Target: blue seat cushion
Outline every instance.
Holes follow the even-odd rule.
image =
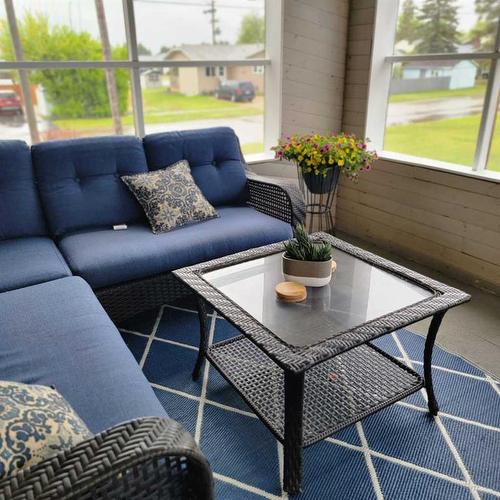
[[[60,247],[73,272],[83,277],[96,289],[132,280],[151,276],[240,251],[284,240],[291,236],[291,229],[289,225],[279,220],[263,214],[250,207],[218,207],[219,218],[192,224],[175,229],[169,232],[155,235],[147,225],[134,225],[123,231],[103,230],[76,234],[65,236],[60,242]]]
[[[40,236],[46,234],[46,228],[38,194],[35,183],[30,150],[26,142],[14,140],[1,140],[0,145],[0,240],[29,236]]]
[[[0,292],[6,291],[60,278],[70,276],[71,272],[59,250],[52,240],[46,237],[27,237],[0,241]]]
[[[244,204],[248,199],[247,181],[240,150],[238,138],[231,128],[223,127],[193,130],[152,134],[144,137],[143,141],[149,169],[154,170],[166,167],[184,159],[189,162],[194,180],[208,201],[214,206]]]
[[[0,294],[0,379],[32,384],[53,385],[75,410],[92,432],[96,433],[124,421],[145,416],[166,416],[165,412],[117,330],[105,312],[87,283],[78,277],[70,277]]]
[[[40,143],[32,147],[33,163],[40,190],[43,205],[52,234],[58,236],[70,231],[94,227],[111,227],[116,224],[128,223],[144,220],[144,214],[140,206],[120,178],[121,176],[146,172],[147,166],[141,140],[131,136],[88,138]]]

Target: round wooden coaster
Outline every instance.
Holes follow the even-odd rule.
[[[301,284],[293,282],[281,282],[275,286],[276,293],[279,299],[286,302],[299,302],[305,300],[307,296],[307,291],[305,287]]]

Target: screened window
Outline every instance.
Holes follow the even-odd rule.
[[[281,3],[262,0],[230,0],[226,2],[161,2],[146,0],[58,0],[56,9],[53,0],[0,0],[0,132],[3,138],[18,138],[33,143],[45,140],[93,135],[145,133],[222,125],[234,128],[240,139],[245,153],[263,152],[265,144],[272,144],[279,136],[279,116],[265,116],[267,97],[271,103],[279,101],[276,69],[267,76],[263,68],[282,64],[279,59],[270,57],[280,45],[281,32],[270,33],[265,29],[266,10],[280,14]],[[217,90],[224,79],[239,81],[251,81],[257,91],[253,99],[232,99]],[[252,72],[257,60],[263,71],[258,74]]]
[[[500,172],[500,136],[495,130],[500,83],[499,62],[499,28],[500,2],[486,0],[388,0],[378,3],[371,73],[367,125],[367,134],[379,149],[416,158],[423,162],[430,160],[465,166],[479,172],[487,169]]]

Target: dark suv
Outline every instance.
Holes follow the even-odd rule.
[[[236,102],[236,101],[243,102],[252,102],[255,97],[255,88],[251,81],[244,81],[229,80],[225,81],[222,81],[215,93],[216,98],[221,99],[227,99]]]

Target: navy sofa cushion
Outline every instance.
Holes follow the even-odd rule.
[[[222,127],[199,130],[192,130],[152,134],[144,137],[143,141],[149,169],[154,170],[166,167],[184,159],[188,160],[195,181],[209,202],[214,206],[242,204],[248,200],[247,182],[237,137],[231,128]]]
[[[117,330],[105,312],[90,288],[80,277],[70,277],[0,294],[0,379],[32,384],[53,385],[75,410],[92,432],[96,433],[124,421],[145,416],[166,416],[165,412]]]
[[[0,241],[0,292],[11,290],[60,278],[70,276],[71,272],[64,259],[54,242],[46,237],[26,237]]]
[[[40,202],[35,184],[30,150],[26,142],[14,140],[1,140],[0,145],[0,240],[28,236],[40,236],[46,234],[46,229]]]
[[[32,146],[33,163],[45,211],[52,234],[59,236],[70,231],[94,227],[110,227],[115,224],[136,222],[144,219],[143,211],[120,178],[123,175],[135,174],[148,171],[142,144],[140,138],[129,136],[88,138],[60,141],[46,142]]]
[[[125,231],[104,230],[67,235],[60,242],[60,247],[73,272],[83,277],[96,289],[131,280],[143,278],[244,250],[284,240],[291,236],[291,227],[286,223],[256,211],[250,207],[218,207],[219,218],[189,225],[158,235],[153,234],[148,226],[144,225],[131,226]]]

